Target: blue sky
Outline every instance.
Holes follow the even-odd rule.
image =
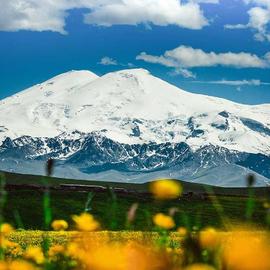
[[[0,16],[0,98],[1,99],[58,74],[74,69],[87,69],[101,75],[111,71],[129,68],[146,68],[153,74],[188,91],[221,97],[242,103],[253,104],[270,103],[270,0],[188,0],[184,1],[174,0],[59,0],[59,4],[54,4],[47,0],[12,0],[8,1],[0,0],[1,7]]]

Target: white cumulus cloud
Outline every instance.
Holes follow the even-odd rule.
[[[104,57],[100,60],[99,64],[104,65],[118,65],[118,62],[115,60],[109,57],[106,56]]]
[[[106,66],[119,66],[131,68],[133,68],[136,66],[132,63],[125,63],[119,62],[116,60],[110,57],[106,56],[102,57],[101,59],[98,63],[98,64]]]
[[[180,75],[185,78],[191,78],[195,79],[196,78],[196,74],[189,70],[184,68],[175,68],[174,70],[168,73],[171,76],[175,76]]]
[[[243,52],[236,53],[230,52],[220,53],[210,52],[206,52],[200,49],[195,49],[191,47],[181,46],[171,50],[166,51],[163,55],[159,56],[150,55],[144,52],[143,52],[136,57],[137,60],[142,60],[150,63],[154,63],[163,65],[168,67],[181,68],[207,67],[220,66],[224,66],[238,68],[268,68],[270,63],[269,64],[268,54],[264,57],[260,57],[254,54]]]
[[[189,0],[185,1],[179,0],[37,0],[0,0],[0,31],[16,31],[21,30],[44,31],[53,31],[65,34],[66,19],[68,15],[69,10],[77,8],[87,8],[89,11],[85,14],[84,21],[87,24],[101,25],[105,26],[120,25],[124,25],[150,24],[162,26],[173,25],[190,29],[200,29],[209,24],[200,5],[202,3],[217,4],[219,0]]]
[[[160,26],[175,25],[186,28],[195,29],[200,29],[208,24],[207,20],[204,16],[199,4],[193,1],[183,3],[179,0],[123,0],[121,1],[113,1],[110,3],[97,6],[91,12],[85,16],[85,22],[91,24],[96,24],[106,26],[110,26],[115,24],[120,25],[124,24],[127,25],[137,25],[143,23],[147,24],[149,23]]]
[[[89,8],[93,6],[92,1],[82,0],[56,0],[58,1],[50,0],[0,0],[0,31],[16,31],[20,30],[43,31],[52,31],[59,32],[65,35],[65,21],[68,15],[67,11],[71,9],[85,7],[89,7]]]
[[[225,25],[225,28],[230,29],[237,29],[250,28],[254,30],[255,32],[255,36],[254,34],[255,39],[261,41],[266,41],[264,40],[270,41],[270,33],[269,29],[270,25],[270,0],[242,0],[247,4],[248,4],[252,5],[248,11],[249,19],[248,23],[246,24],[229,25]]]

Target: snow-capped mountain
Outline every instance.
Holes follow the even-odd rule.
[[[257,175],[257,185],[267,185],[270,177],[270,104],[251,106],[239,104],[219,98],[189,93],[151,75],[148,71],[141,69],[131,69],[107,74],[100,77],[88,71],[72,71],[61,75],[0,101],[0,169],[28,173],[43,173],[43,164],[46,159],[52,157],[59,160],[55,175],[74,178],[143,182],[159,177],[171,177],[206,183],[229,186],[240,186],[244,184],[244,175],[251,172]]]

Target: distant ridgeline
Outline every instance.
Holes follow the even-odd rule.
[[[159,144],[155,143],[143,144],[122,144],[102,136],[96,133],[90,134],[81,134],[80,139],[66,139],[60,136],[55,138],[39,138],[23,137],[13,140],[7,137],[0,148],[1,169],[6,171],[23,173],[40,174],[44,174],[44,165],[47,159],[51,158],[58,160],[56,164],[55,176],[78,179],[96,179],[112,181],[135,182],[141,183],[162,177],[166,177],[223,186],[246,186],[245,177],[248,173],[254,173],[257,177],[257,185],[261,186],[266,185],[270,176],[270,157],[260,154],[253,154],[243,153],[212,145],[206,146],[194,151],[185,143],[167,143]]]

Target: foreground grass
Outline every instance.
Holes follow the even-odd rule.
[[[172,200],[164,202],[157,202],[149,195],[140,196],[129,194],[116,194],[115,202],[109,192],[100,192],[94,194],[91,204],[91,212],[104,226],[104,228],[111,230],[126,230],[126,216],[129,208],[135,203],[139,203],[136,218],[131,229],[141,231],[150,231],[153,229],[151,216],[158,212],[166,212],[171,208],[177,208],[175,216],[175,223],[179,226],[191,227],[195,225],[200,228],[201,227],[212,226],[218,228],[224,228],[224,223],[223,216],[227,217],[231,224],[240,224],[246,221],[245,211],[248,198],[244,197],[226,196],[218,196],[214,202],[210,197],[206,199],[196,198],[181,198],[178,200]],[[42,191],[32,190],[14,190],[8,192],[8,199],[4,211],[5,220],[17,227],[28,229],[44,229],[43,225],[42,198]],[[84,209],[88,194],[87,192],[67,191],[51,191],[51,207],[54,218],[63,219],[71,223],[71,215],[81,213]],[[266,210],[263,206],[264,199],[256,197],[251,222],[260,227],[266,227]],[[224,211],[220,214],[220,207]]]

